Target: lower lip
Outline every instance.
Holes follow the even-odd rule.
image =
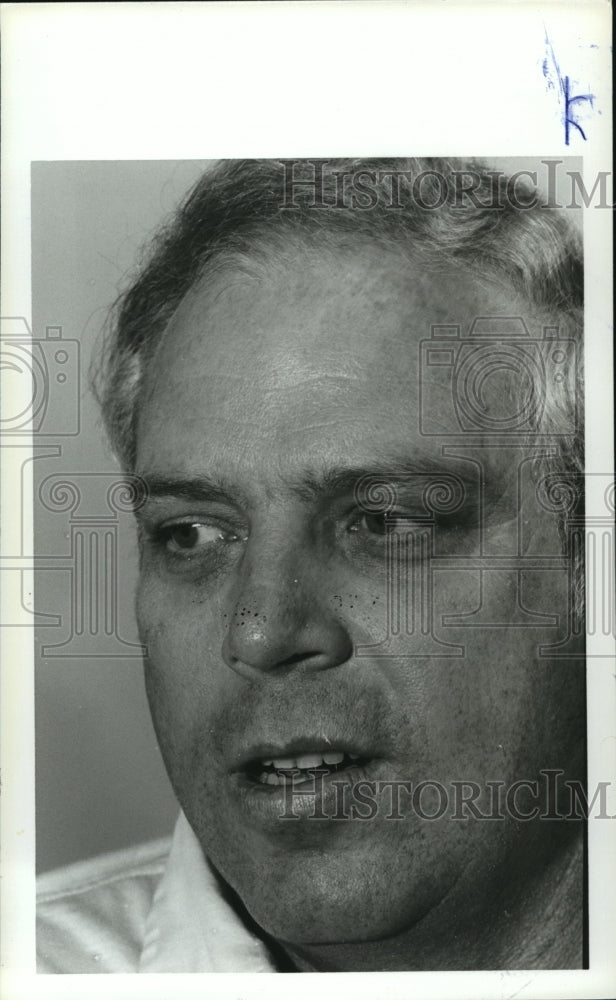
[[[382,760],[373,759],[364,764],[329,773],[323,776],[318,774],[316,783],[310,777],[305,781],[288,782],[284,785],[271,785],[254,781],[242,772],[232,775],[232,789],[242,811],[249,817],[266,825],[276,824],[279,830],[294,826],[293,820],[323,820],[335,818],[342,819],[343,803],[348,803],[348,792],[344,788],[363,782],[374,782],[384,777]],[[349,815],[349,808],[347,804],[343,815]]]

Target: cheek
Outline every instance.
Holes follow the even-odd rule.
[[[222,616],[211,596],[202,596],[197,588],[185,585],[165,585],[155,573],[142,572],[138,582],[136,602],[136,614],[141,640],[146,646],[150,657],[165,663],[168,668],[173,670],[177,667],[183,671],[189,671],[194,663],[203,665],[207,654],[207,662],[211,662],[211,651],[222,644]]]
[[[139,580],[136,608],[140,637],[146,648],[145,671],[146,690],[156,730],[163,747],[180,742],[188,746],[194,732],[203,726],[209,706],[216,703],[223,678],[219,668],[221,639],[207,610],[207,606],[196,600],[188,590],[162,587],[156,579],[144,576]]]
[[[475,657],[470,653],[462,664],[435,671],[431,681],[431,698],[426,700],[428,718],[435,724],[427,723],[428,757],[441,760],[449,778],[474,780],[482,783],[488,780],[534,777],[543,768],[577,768],[583,753],[585,722],[585,670],[581,661],[542,661],[533,657],[533,648],[524,649],[516,630],[511,629],[501,635],[485,636]]]
[[[585,677],[582,660],[564,661],[539,655],[541,647],[562,640],[567,608],[566,574],[529,573],[519,588],[511,574],[483,574],[492,578],[489,594],[482,588],[479,573],[461,572],[436,574],[433,604],[433,628],[437,639],[461,646],[463,653],[448,660],[435,658],[429,662],[409,659],[405,678],[404,661],[400,660],[400,678],[404,678],[400,695],[410,699],[419,696],[426,764],[440,762],[444,777],[479,781],[516,775],[524,777],[546,767],[569,767],[582,747],[585,722]],[[521,621],[525,609],[532,611],[541,625]]]

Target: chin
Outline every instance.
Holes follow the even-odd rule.
[[[302,854],[286,858],[284,864],[242,866],[234,871],[223,865],[221,873],[259,927],[276,940],[299,946],[304,945],[356,943],[379,940],[394,935],[422,918],[446,891],[435,880],[417,876],[408,871],[402,874],[396,859],[353,857],[351,853],[343,851],[333,856]]]

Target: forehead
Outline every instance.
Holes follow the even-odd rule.
[[[229,479],[243,470],[252,477],[326,465],[362,465],[384,451],[407,451],[412,459],[434,453],[436,442],[423,438],[419,424],[420,389],[420,341],[430,337],[432,324],[457,324],[466,328],[477,315],[513,315],[513,296],[487,284],[481,286],[465,271],[434,272],[412,264],[401,255],[369,247],[360,250],[320,253],[303,249],[285,261],[262,260],[248,266],[223,268],[213,279],[201,281],[182,302],[151,363],[138,428],[138,467],[185,474],[214,467]]]

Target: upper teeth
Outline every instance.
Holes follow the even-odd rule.
[[[261,760],[262,766],[272,766],[280,770],[317,768],[323,765],[334,765],[342,763],[345,756],[345,752],[331,751],[323,753],[310,753],[299,755],[297,757],[271,758]],[[359,755],[352,753],[347,754],[352,759],[358,759]]]

